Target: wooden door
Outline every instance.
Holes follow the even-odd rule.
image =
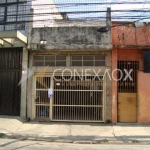
[[[135,93],[118,93],[118,118],[119,122],[137,122],[137,94]]]

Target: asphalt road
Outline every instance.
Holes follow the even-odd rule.
[[[150,145],[114,145],[106,144],[108,145],[98,144],[100,145],[94,144],[76,144],[58,143],[45,142],[39,141],[21,141],[13,139],[6,139],[0,138],[0,150],[34,150],[150,150]]]

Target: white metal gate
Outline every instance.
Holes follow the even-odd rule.
[[[49,77],[37,76],[36,79],[36,92],[35,107],[35,116],[36,118],[40,118],[49,119],[50,115],[50,99],[48,97],[48,89],[52,86],[51,77]]]
[[[98,77],[91,76],[85,77],[81,77],[83,78],[77,76],[72,78],[70,76],[60,77],[62,76],[57,76],[52,78],[50,77],[36,77],[36,117],[45,118],[51,118],[52,121],[66,121],[87,122],[103,122],[104,120],[104,86],[102,78],[102,76]],[[48,88],[53,88],[54,92],[53,98],[49,99],[48,98]]]

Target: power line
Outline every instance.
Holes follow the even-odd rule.
[[[41,19],[39,20],[30,21],[29,19],[28,21],[9,22],[5,24],[6,26],[7,24],[10,25],[10,24],[17,24],[17,23],[20,24],[20,23],[41,22],[43,23],[43,21],[45,21],[45,20]],[[72,21],[79,21],[79,20],[69,20],[68,22],[66,19],[65,21],[64,20],[61,20],[65,22],[62,22],[64,24],[64,23],[72,23]],[[121,23],[120,25],[117,25],[118,26],[126,25],[129,24],[129,22],[126,23]],[[85,20],[82,20],[82,21],[80,20],[81,22],[78,23],[82,23],[83,22],[84,24]],[[142,20],[142,19],[147,19],[147,18],[150,18],[150,16],[149,17],[146,17],[141,19]],[[46,21],[50,21],[51,19],[47,19]],[[111,27],[116,27],[116,26],[111,26]],[[139,20],[140,20],[140,19]],[[89,21],[90,21],[90,20]]]
[[[49,14],[55,15],[59,15],[60,13],[61,12],[56,12],[42,13],[27,13],[15,15],[16,14],[11,14],[13,11],[8,12],[11,13],[6,15],[9,16],[20,16],[27,15],[31,16],[36,15],[51,15]],[[105,12],[106,13],[108,11],[69,11],[65,13],[70,14],[81,14],[90,13],[88,14],[93,13],[104,13]],[[149,13],[150,11],[150,10],[111,10],[111,13],[116,12],[140,12],[138,13],[142,12],[146,12]],[[5,15],[0,15],[0,17],[4,16]],[[18,11],[18,13],[21,12],[23,11]],[[15,10],[14,12],[16,12]]]
[[[109,4],[114,5],[118,4],[116,5],[129,4],[150,4],[150,1],[142,2],[141,1],[137,2],[109,2],[105,3],[105,2],[100,3],[102,2],[94,3],[81,3],[83,2],[79,3],[60,3],[48,4],[44,3],[38,4],[27,4],[27,2],[32,2],[30,1],[26,1],[26,3],[21,3],[27,6],[63,6],[68,5],[72,6],[76,5],[74,6],[78,5],[76,6],[82,5],[86,5],[84,6],[91,5],[111,5]],[[1,2],[0,7],[11,5],[14,5],[18,3],[16,3],[12,4],[14,3],[2,3]],[[20,3],[19,5],[21,5]]]
[[[145,15],[138,16],[140,15],[135,15],[135,13],[149,13],[150,11],[149,9],[140,9],[142,10],[134,9],[130,9],[126,10],[111,10],[112,15],[112,19],[122,19],[120,20],[126,19],[127,21],[127,19],[139,21],[150,18],[148,14],[145,18]],[[18,15],[12,13],[16,13],[15,9],[14,11],[9,11],[10,14],[2,15],[0,15],[0,19],[1,18],[5,16],[10,17],[18,17],[18,20],[21,19],[26,23],[25,19],[28,19],[28,17],[34,17],[34,20],[29,22],[33,22],[44,21],[43,23],[45,23],[49,21],[54,20],[54,18],[50,19],[49,19],[45,18],[47,17],[50,15],[54,15],[54,17],[56,17],[55,15],[59,15],[60,17],[60,12],[41,13],[32,13],[34,14],[28,13],[22,13],[22,10],[18,11]],[[107,18],[105,14],[103,14],[107,12],[106,10],[96,11],[97,10],[93,11],[77,11],[74,10],[70,11],[66,11],[67,14],[71,16],[69,19],[76,18],[76,19],[80,19],[93,20],[91,19],[99,20],[101,19],[106,20]],[[55,6],[58,8],[70,7],[79,6],[96,6],[97,4],[101,5],[116,4],[142,4],[144,3],[140,1],[138,2],[111,2],[103,3],[105,2],[97,3],[82,3],[84,2],[78,3],[68,3],[50,4],[45,4],[31,5],[34,6],[40,6],[40,8],[34,10],[41,10],[42,6]],[[113,13],[130,13],[130,15],[117,15]],[[23,5],[19,4],[19,6],[25,6],[23,7],[31,6],[30,4],[24,3]],[[46,17],[44,18],[46,19],[39,20],[37,19],[36,21],[35,17]],[[9,22],[7,21],[7,24],[19,23],[19,21],[17,22]],[[145,4],[150,4],[150,1],[145,1],[144,5]],[[0,25],[5,25],[6,23],[2,23],[1,21]],[[97,15],[97,17],[93,17],[93,15]],[[7,4],[2,5],[5,6],[7,6]],[[28,2],[32,2],[30,1],[25,1]],[[25,11],[27,12],[27,8]],[[48,9],[44,10],[47,11]],[[133,13],[134,15],[131,14]],[[102,15],[104,16],[99,16]],[[33,0],[35,1],[37,0]],[[1,3],[0,5],[1,7]],[[83,16],[84,15],[86,16]]]

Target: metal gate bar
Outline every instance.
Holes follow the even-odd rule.
[[[50,99],[48,97],[48,88],[50,88],[51,84],[51,77],[36,77],[36,98],[35,100],[36,118],[48,118],[49,120],[50,112],[49,114],[50,110],[49,112],[50,108]]]
[[[122,70],[121,71],[120,73],[120,71],[118,71],[118,79],[120,79],[118,82],[118,92],[121,93],[137,93],[137,70],[139,70],[139,61],[118,61],[118,69]],[[129,73],[130,69],[132,69],[132,73],[130,74],[132,79],[132,80],[129,78],[128,78],[125,80],[124,80],[126,76],[126,74],[124,70],[125,68]],[[122,75],[122,79],[121,77],[121,73],[122,72],[123,77]]]
[[[52,118],[52,120],[59,121],[90,121],[95,122],[93,121],[98,121],[102,122],[103,120],[103,80],[99,80],[99,79],[92,76],[86,77],[88,78],[82,77],[83,79],[77,76],[71,79],[71,77],[70,76],[66,76],[62,78],[61,76],[56,76],[58,77],[54,77],[54,94],[52,106],[53,113]]]

